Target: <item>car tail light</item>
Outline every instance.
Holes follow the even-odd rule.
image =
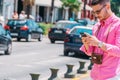
[[[66,29],[66,34],[69,34],[70,30],[71,29]]]
[[[28,30],[28,27],[26,26],[24,26],[19,29],[21,30]]]
[[[70,41],[69,37],[66,37],[64,40],[64,42],[69,42]]]
[[[6,25],[4,27],[5,30],[10,30],[10,26]]]

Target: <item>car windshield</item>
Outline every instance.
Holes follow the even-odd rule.
[[[90,34],[92,34],[92,30],[90,29],[79,28],[75,28],[75,29],[71,31],[71,34],[81,35],[79,34],[82,33],[86,32]]]
[[[66,26],[64,27],[67,28],[71,29],[75,26],[86,26],[80,23],[75,23],[73,24],[69,24]]]
[[[23,26],[21,25],[25,25],[26,21],[27,20],[8,20],[8,21],[7,25],[12,26],[19,25]]]
[[[55,26],[55,27],[60,28],[65,28],[65,26],[70,25],[75,23],[57,23]]]
[[[93,22],[89,19],[85,18],[87,19],[80,19],[79,18],[78,23],[80,23],[84,25],[93,25]]]
[[[38,28],[38,27],[37,23],[33,20],[27,20],[26,25],[30,28]]]

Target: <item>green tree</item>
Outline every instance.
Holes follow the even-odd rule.
[[[78,11],[80,7],[81,2],[80,2],[77,0],[60,0],[64,3],[63,4],[62,6],[65,7],[63,6],[68,7],[74,11],[77,10]]]
[[[61,0],[63,3],[62,7],[69,7],[69,13],[70,13],[69,17],[71,17],[71,15],[73,12],[77,12],[81,9],[79,9],[81,4],[82,3],[77,0]]]
[[[116,15],[120,17],[120,7],[119,3],[120,5],[120,0],[111,0],[111,6],[112,10]]]

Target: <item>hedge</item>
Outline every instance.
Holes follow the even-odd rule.
[[[51,23],[38,23],[38,24],[43,30],[43,34],[46,35],[48,34],[49,28],[50,28],[54,25]]]

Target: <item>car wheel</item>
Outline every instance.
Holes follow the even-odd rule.
[[[50,39],[51,43],[55,43],[55,40],[51,40]]]
[[[64,50],[64,56],[68,56],[69,52],[70,51]]]
[[[12,51],[12,44],[10,44],[12,43],[8,44],[8,48],[7,49],[4,53],[6,54],[4,55],[10,55]]]
[[[20,38],[17,38],[17,41],[20,41]]]
[[[41,33],[40,36],[38,39],[38,41],[42,41],[43,37],[43,35]]]
[[[31,35],[30,33],[26,39],[26,42],[29,42],[31,39]]]

